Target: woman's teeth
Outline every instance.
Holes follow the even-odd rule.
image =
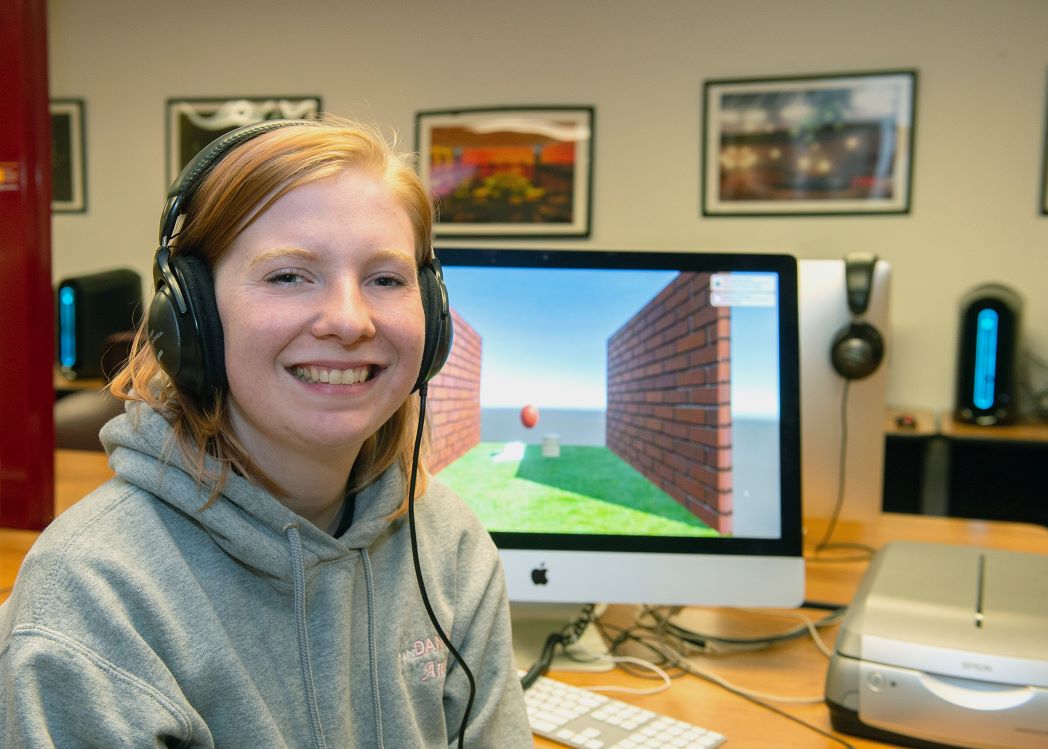
[[[298,366],[290,370],[295,377],[310,384],[320,383],[335,384],[356,384],[368,380],[371,369],[367,366],[341,370],[324,368],[312,366]]]

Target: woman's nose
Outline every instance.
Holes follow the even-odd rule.
[[[316,313],[311,331],[315,337],[334,337],[347,344],[363,338],[372,338],[375,333],[373,311],[366,296],[355,283],[333,285],[323,294],[320,306]]]

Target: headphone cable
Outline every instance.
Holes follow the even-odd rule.
[[[420,398],[418,428],[414,443],[411,473],[409,479],[408,514],[413,563],[421,597],[428,615],[440,638],[463,670],[469,684],[469,694],[459,731],[457,746],[463,749],[465,730],[475,697],[476,691],[475,679],[465,661],[453,645],[450,639],[441,626],[432,607],[424,584],[418,548],[414,508],[416,483],[421,444],[423,435],[428,383],[423,383],[419,389]]]
[[[840,444],[838,462],[837,488],[835,503],[826,531],[821,540],[815,547],[816,552],[829,548],[829,543],[835,530],[838,518],[842,509],[845,496],[848,432],[847,406],[851,379],[844,378],[840,407]]]

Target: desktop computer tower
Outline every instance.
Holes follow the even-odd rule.
[[[804,518],[830,519],[836,513],[840,520],[871,521],[881,514],[883,499],[885,442],[884,430],[890,335],[889,307],[892,269],[888,263],[871,255],[857,255],[838,260],[799,259],[798,263],[800,350],[802,465],[802,502]]]
[[[961,300],[956,391],[956,418],[961,421],[983,425],[1006,424],[1017,418],[1017,376],[1022,300],[1014,290],[999,284],[984,284],[969,291]]]
[[[142,288],[140,275],[131,269],[117,269],[98,273],[67,278],[59,283],[56,292],[56,358],[63,375],[69,379],[99,377],[103,375],[102,363],[108,339],[112,336],[134,330],[142,312]]]

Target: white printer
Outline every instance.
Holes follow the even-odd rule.
[[[842,622],[828,670],[824,694],[834,728],[842,732],[917,747],[1018,748],[1048,748],[1048,556],[984,548],[904,542],[887,544],[873,559]]]

